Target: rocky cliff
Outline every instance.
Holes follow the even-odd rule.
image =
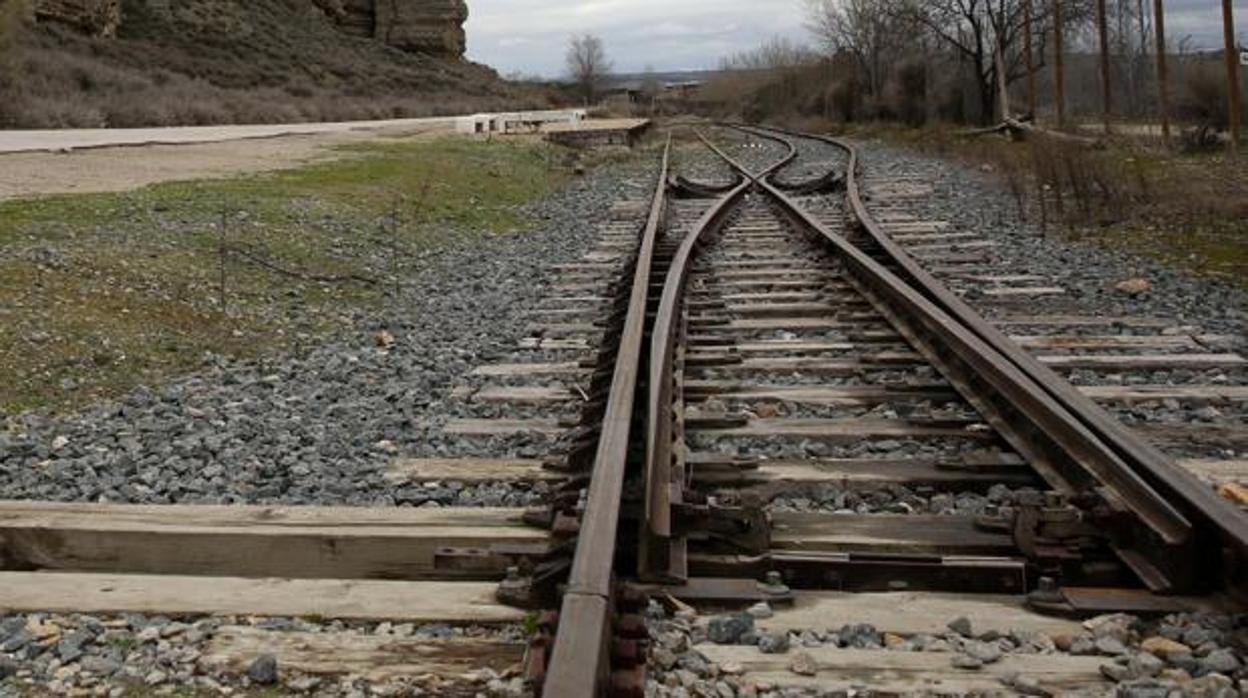
[[[313,0],[343,32],[358,36],[374,38],[402,50],[444,57],[462,57],[466,49],[466,39],[463,26],[468,16],[468,8],[465,0]]]
[[[0,128],[123,127],[381,119],[523,109],[547,105],[543,95],[525,92],[499,78],[493,70],[465,59],[462,23],[466,12],[463,0],[36,0],[22,3],[39,21],[14,32],[11,47],[25,69],[9,71],[0,82]]]
[[[446,58],[463,58],[466,48],[466,40],[463,26],[469,14],[465,0],[304,0],[321,10],[341,32],[363,38],[372,38],[404,51]],[[36,20],[64,25],[90,36],[104,37],[113,36],[124,19],[121,0],[34,0]],[[181,9],[212,0],[137,0],[147,9],[163,13],[177,12]]]
[[[34,14],[37,21],[58,23],[72,28],[88,36],[106,37],[114,35],[120,23],[122,14],[120,0],[37,0],[34,4]]]

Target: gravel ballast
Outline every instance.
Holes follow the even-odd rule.
[[[260,361],[240,361],[205,355],[201,371],[161,387],[140,387],[123,398],[60,419],[33,414],[0,415],[0,498],[134,503],[379,505],[414,504],[415,499],[381,477],[387,462],[400,455],[443,456],[455,447],[440,432],[449,415],[450,389],[472,368],[513,352],[530,321],[526,313],[549,294],[549,264],[575,261],[599,239],[598,225],[610,219],[610,206],[624,199],[647,199],[654,178],[649,156],[643,162],[600,168],[526,210],[537,223],[533,230],[493,237],[428,254],[421,270],[388,309],[379,314],[358,314],[355,331],[303,354]],[[482,445],[496,457],[537,456],[542,442],[524,438]],[[473,503],[458,493],[437,493],[423,501]],[[376,340],[382,330],[393,336],[393,347]],[[522,505],[532,499],[525,494],[504,503]]]
[[[1214,281],[1177,271],[1145,257],[1108,250],[1093,243],[1064,239],[1052,231],[1046,233],[1036,222],[1020,220],[1015,199],[996,176],[955,163],[908,152],[874,141],[855,141],[864,167],[863,173],[877,178],[895,174],[917,175],[934,190],[932,195],[907,202],[910,212],[921,219],[950,221],[954,230],[973,232],[1000,243],[993,253],[1005,263],[996,266],[994,273],[1026,273],[1041,276],[1066,289],[1066,296],[1088,315],[1157,317],[1172,320],[1178,325],[1195,325],[1207,332],[1237,336],[1244,347],[1248,307],[1248,292]],[[1144,293],[1130,294],[1114,288],[1119,282],[1144,277],[1152,287]]]

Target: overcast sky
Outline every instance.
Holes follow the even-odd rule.
[[[602,37],[618,72],[640,72],[649,64],[659,71],[714,68],[721,57],[757,46],[770,37],[778,35],[805,42],[809,39],[803,25],[802,0],[468,0],[471,13],[467,26],[470,59],[490,65],[506,75],[515,72],[555,77],[562,73],[565,48],[570,34],[590,32]],[[1168,29],[1174,40],[1189,34],[1200,47],[1221,45],[1221,0],[1166,0]],[[1235,0],[1236,22],[1241,38],[1248,32],[1248,0]]]

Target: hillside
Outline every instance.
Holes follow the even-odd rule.
[[[115,25],[96,29],[64,21],[46,21],[42,5],[38,22],[25,18],[0,41],[0,128],[106,127],[345,120],[421,116],[526,105],[534,101],[500,79],[492,69],[462,60],[462,18],[449,17],[445,26],[416,24],[386,26],[384,41],[360,30],[357,15],[341,9],[362,3],[331,0],[123,0]],[[424,17],[437,0],[406,0]],[[15,0],[0,0],[0,10],[11,16]]]

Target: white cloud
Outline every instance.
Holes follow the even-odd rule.
[[[467,26],[470,58],[492,66],[505,73],[516,71],[553,76],[562,73],[564,51],[569,35],[590,31],[602,37],[618,72],[637,72],[649,65],[661,70],[713,68],[725,55],[755,47],[776,34],[805,41],[801,0],[562,0],[469,0],[470,18]]]
[[[563,71],[564,50],[570,35],[589,31],[602,37],[618,72],[638,72],[651,65],[660,70],[713,68],[723,56],[756,47],[777,34],[803,42],[809,40],[804,27],[803,0],[469,0],[470,14],[468,25],[469,57],[507,73],[518,71],[556,77]],[[1197,47],[1221,46],[1221,3],[1217,0],[1166,0],[1168,32],[1175,42],[1187,35]],[[1248,0],[1234,0],[1238,35],[1248,40]]]

